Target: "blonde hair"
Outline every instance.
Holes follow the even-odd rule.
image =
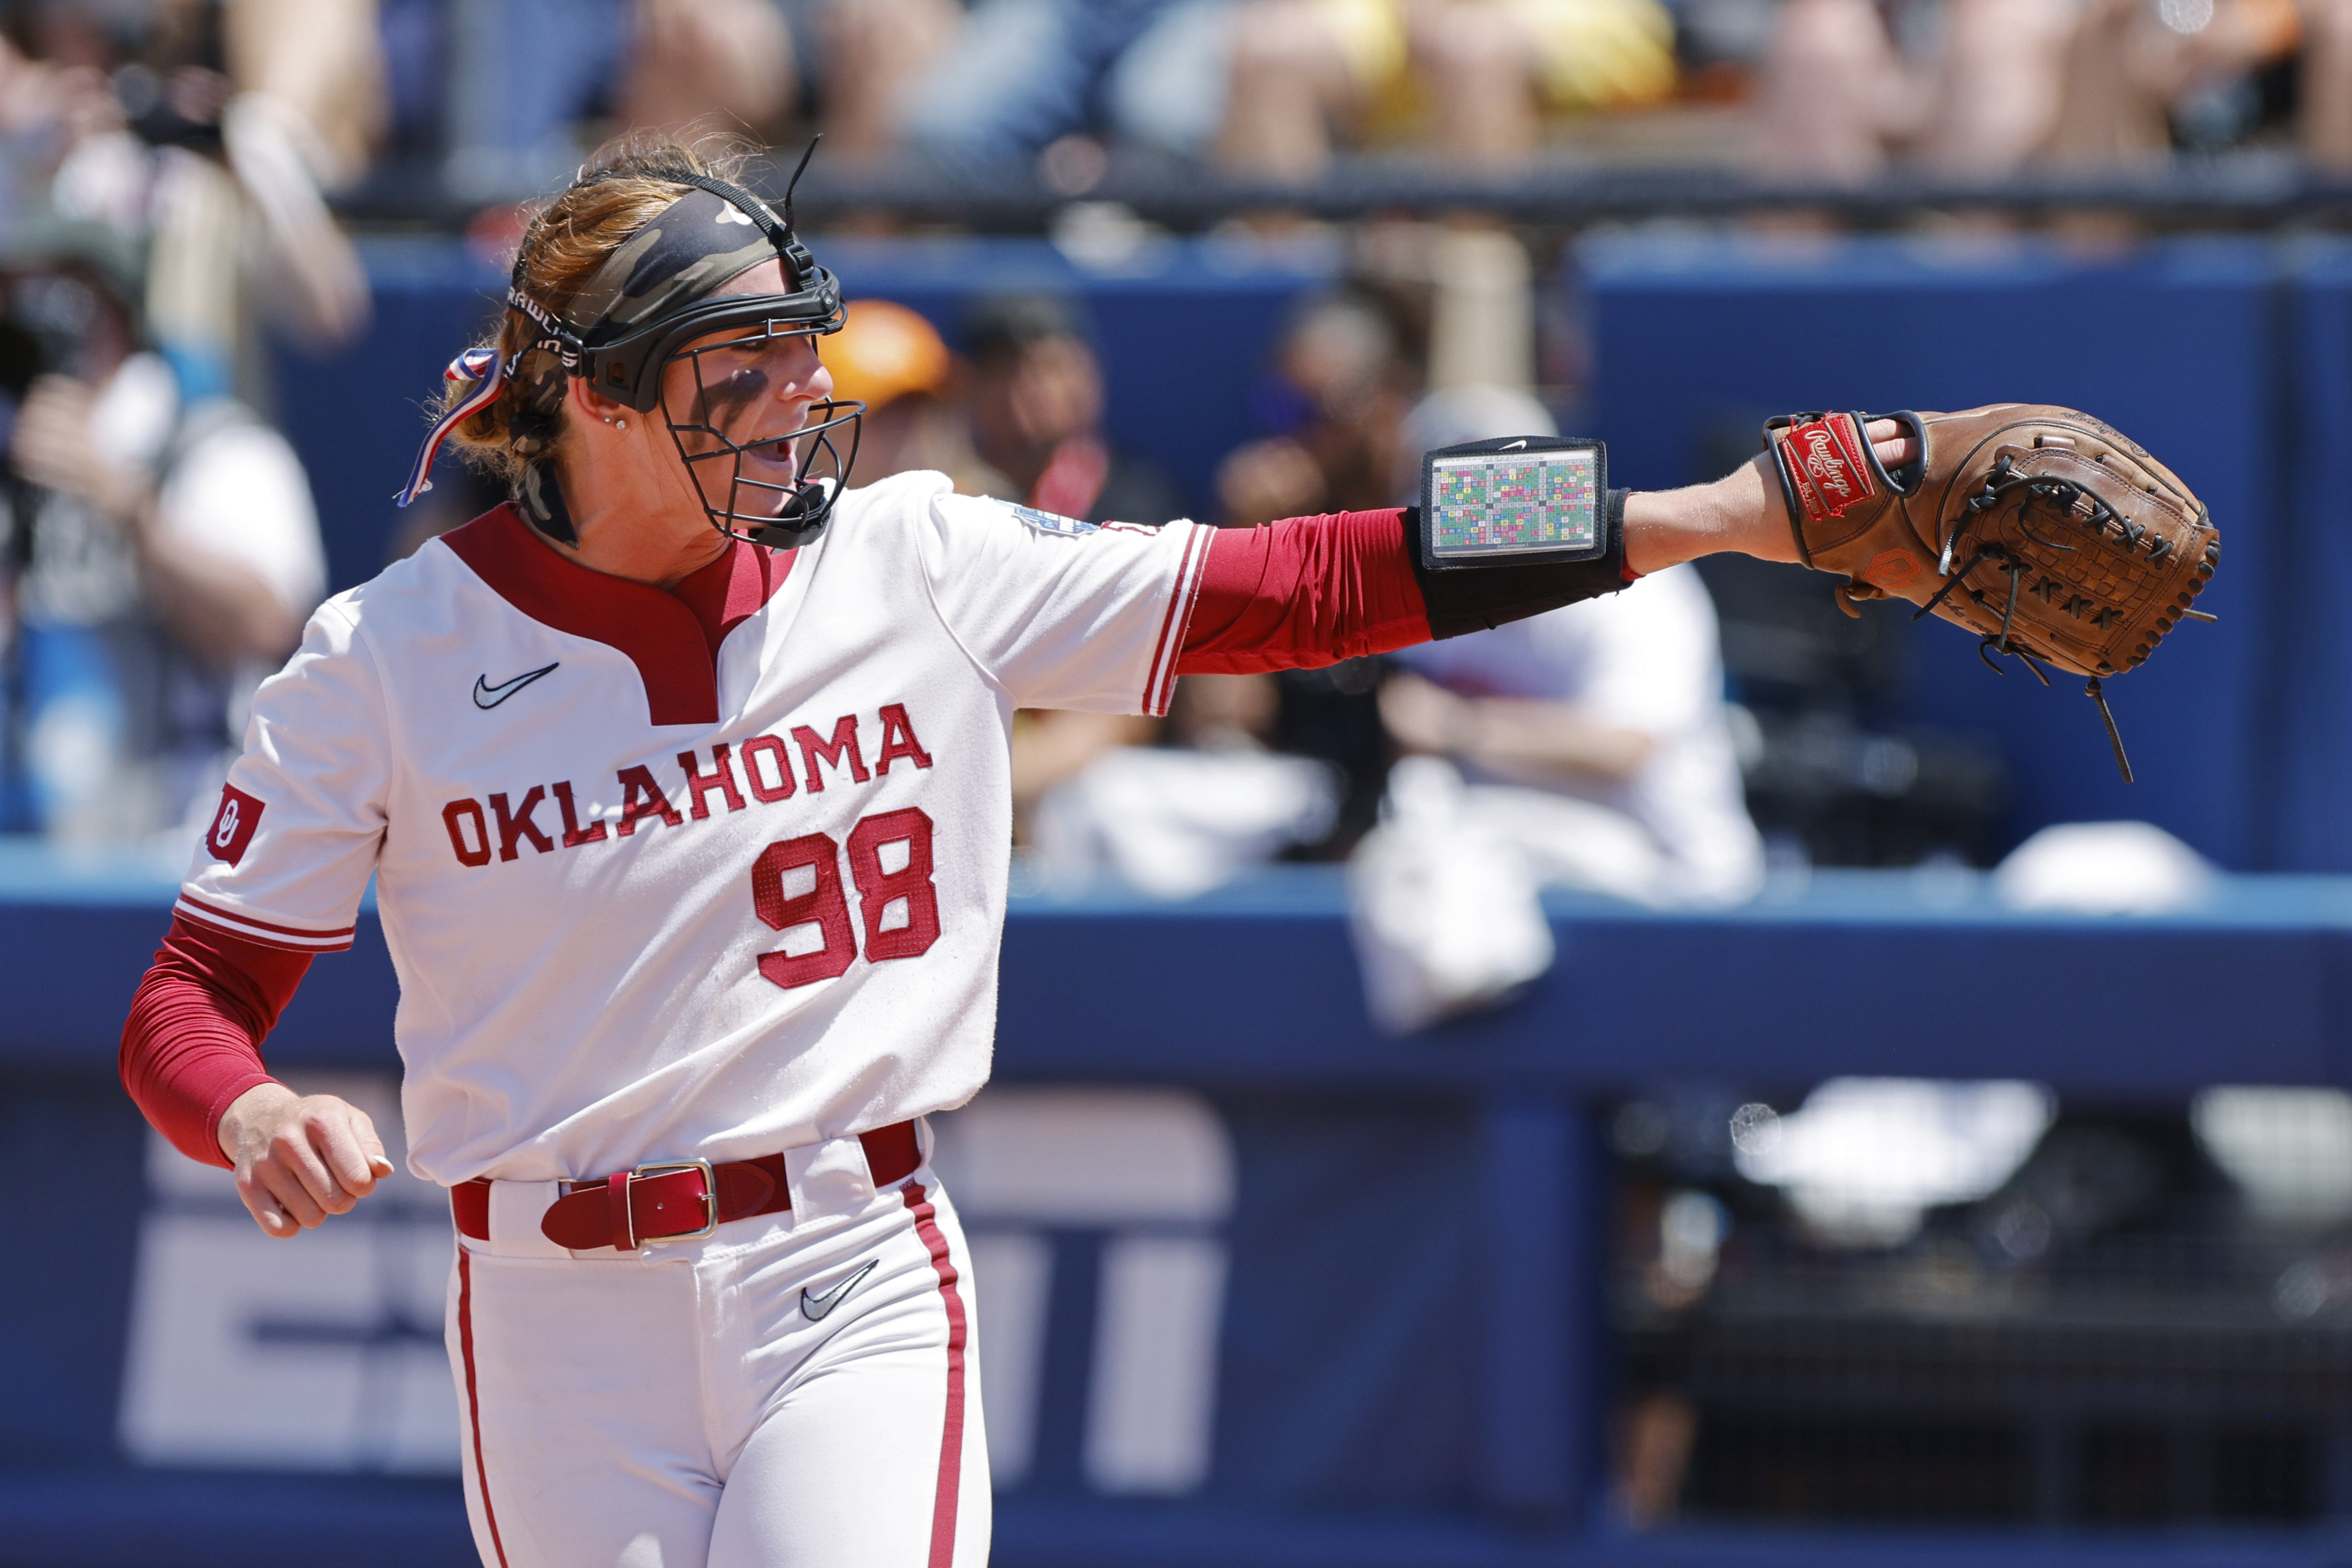
[[[511,277],[514,287],[561,318],[604,262],[665,208],[696,188],[677,178],[689,174],[738,181],[753,151],[741,139],[713,135],[685,142],[661,132],[638,132],[600,147],[566,189],[534,212],[520,242]],[[496,334],[475,346],[498,350],[513,368],[500,395],[451,429],[447,439],[472,465],[514,485],[530,464],[551,456],[562,433],[567,372],[555,353],[532,347],[540,330],[518,310],[502,310]],[[446,382],[434,416],[440,417],[475,388],[469,383]]]

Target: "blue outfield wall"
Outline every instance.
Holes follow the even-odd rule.
[[[2236,878],[2193,916],[2131,921],[2015,916],[1975,883],[1891,873],[1825,874],[1757,908],[1705,916],[1653,914],[1578,898],[1550,907],[1563,963],[1518,1007],[1406,1041],[1381,1038],[1365,1019],[1336,875],[1300,869],[1173,907],[1123,899],[1015,900],[1006,929],[997,1079],[1003,1086],[1180,1086],[1213,1110],[1234,1154],[1231,1210],[1210,1229],[1228,1272],[1216,1326],[1207,1468],[1164,1500],[1102,1497],[1078,1462],[1090,1410],[1089,1301],[1049,1311],[1034,1464],[1000,1500],[1000,1563],[1132,1568],[1184,1563],[1471,1565],[1620,1563],[2324,1563],[2347,1549],[2336,1530],[2054,1538],[2011,1532],[1678,1531],[1622,1539],[1600,1510],[1608,1384],[1596,1109],[1620,1091],[1670,1078],[1774,1089],[1842,1072],[2033,1076],[2092,1102],[2168,1101],[2209,1081],[2352,1084],[2352,879]],[[378,1217],[362,1211],[291,1246],[246,1237],[232,1210],[178,1215],[111,1071],[121,1002],[168,910],[169,877],[132,868],[72,877],[40,855],[0,856],[0,935],[16,1002],[0,1016],[0,1183],[71,1207],[75,1223],[22,1246],[0,1311],[15,1355],[0,1363],[0,1563],[119,1563],[245,1562],[337,1536],[339,1563],[465,1562],[457,1487],[444,1477],[142,1468],[131,1462],[141,1283],[178,1237],[209,1237],[283,1281]],[[280,1070],[389,1074],[390,962],[372,912],[352,953],[321,958],[271,1046]],[[299,1290],[223,1342],[265,1357],[431,1345],[432,1323],[351,1319]],[[1954,975],[1997,976],[1998,1017],[1904,1010]],[[401,1223],[446,1272],[446,1223],[424,1208]],[[1061,1257],[1098,1260],[1115,1237],[1056,1234]],[[218,1304],[193,1289],[162,1304],[200,1317]],[[359,1453],[342,1469],[400,1469]]]
[[[2284,325],[2281,424],[2288,492],[2284,509],[2292,541],[2263,613],[2285,629],[2276,670],[2281,756],[2273,863],[2282,867],[2327,870],[2352,869],[2352,814],[2345,806],[2352,787],[2352,614],[2336,587],[2352,567],[2352,244],[2309,239],[2284,250],[2296,281]]]

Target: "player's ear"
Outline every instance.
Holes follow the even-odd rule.
[[[591,422],[606,423],[631,418],[635,412],[626,405],[598,391],[587,377],[569,377],[568,395],[576,416]]]

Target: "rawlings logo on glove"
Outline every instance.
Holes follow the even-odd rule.
[[[1878,489],[1871,474],[1874,466],[1866,455],[1869,447],[1853,416],[1834,413],[1790,428],[1784,441],[1792,457],[1787,470],[1797,499],[1809,522],[1836,518],[1856,503],[1870,499]]]
[[[2134,669],[2182,617],[2210,619],[2191,605],[2219,562],[2218,534],[2205,508],[2170,469],[2101,420],[2063,406],[2011,404],[1951,414],[1805,414],[1769,420],[1765,429],[1801,559],[1810,567],[1845,575],[1836,597],[1850,615],[1856,600],[1898,595],[1979,635],[1981,656],[2015,655],[2046,683],[2045,664],[2087,677],[2126,781],[2131,773],[2104,696],[2101,679]],[[1895,419],[1918,441],[1918,458],[1892,473],[1882,465],[1863,428],[1873,416]]]

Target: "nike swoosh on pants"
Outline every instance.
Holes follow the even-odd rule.
[[[801,1294],[801,1310],[804,1317],[812,1321],[823,1321],[851,1289],[878,1266],[879,1258],[868,1260],[846,1278],[821,1295],[815,1295],[804,1288]]]

